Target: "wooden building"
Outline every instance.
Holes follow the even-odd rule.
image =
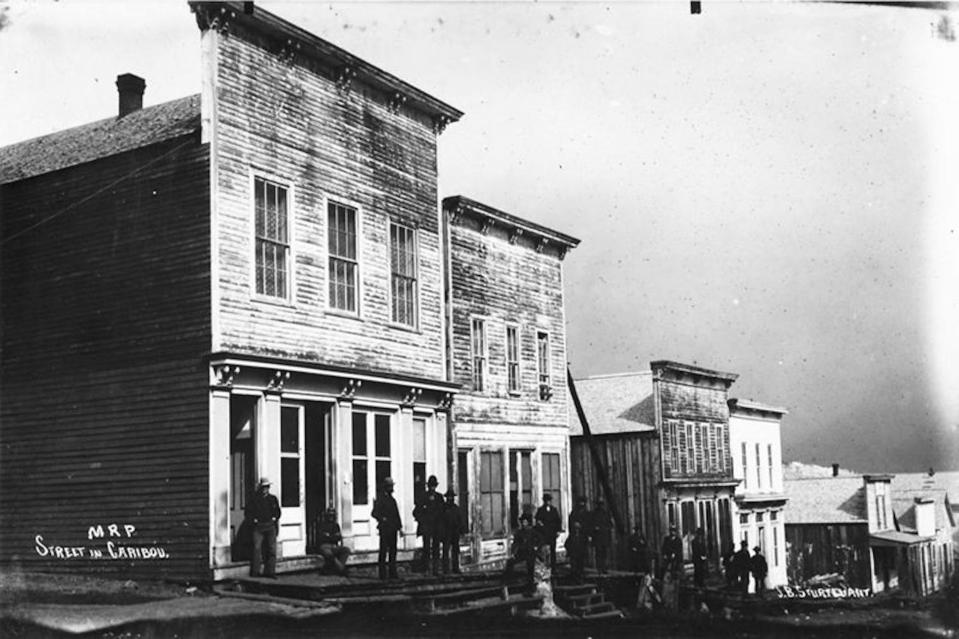
[[[676,526],[684,541],[684,556],[689,562],[692,533],[701,528],[705,534],[710,561],[715,568],[720,564],[720,551],[732,542],[733,491],[738,482],[734,477],[729,450],[729,430],[728,389],[738,375],[670,361],[653,361],[648,372],[592,377],[574,381],[583,410],[586,424],[571,407],[571,460],[573,497],[584,496],[591,508],[599,497],[606,496],[617,525],[614,534],[614,556],[621,564],[626,558],[626,539],[633,526],[639,526],[653,549],[658,549],[670,526]],[[606,472],[609,496],[600,476]]]
[[[783,490],[781,420],[787,413],[786,409],[736,398],[728,401],[729,411],[730,446],[734,477],[740,481],[735,490],[735,511],[732,517],[735,545],[738,550],[740,540],[746,541],[748,548],[760,547],[768,563],[767,587],[786,585],[786,551],[783,510],[787,500]],[[733,551],[732,546],[723,552]]]
[[[447,286],[450,379],[462,387],[452,408],[452,441],[460,503],[467,521],[467,554],[472,564],[483,565],[506,558],[508,539],[524,509],[535,510],[545,491],[551,494],[555,506],[565,515],[570,509],[567,396],[565,383],[566,345],[562,260],[580,240],[458,195],[442,200],[449,258]]]
[[[0,208],[2,212],[2,405],[0,409],[0,560],[46,570],[79,570],[199,579],[246,573],[233,544],[248,492],[258,476],[270,477],[283,506],[280,553],[286,560],[310,556],[313,523],[324,507],[336,506],[347,544],[361,555],[378,544],[370,509],[381,478],[393,476],[404,521],[401,548],[409,552],[418,542],[412,516],[415,475],[434,473],[444,485],[450,481],[448,410],[457,386],[447,375],[448,334],[444,294],[446,263],[437,188],[437,135],[462,114],[455,108],[249,2],[190,3],[200,30],[202,94],[142,109],[143,80],[127,74],[118,78],[120,113],[114,117],[0,149]]]

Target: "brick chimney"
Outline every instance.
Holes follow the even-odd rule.
[[[118,116],[121,117],[138,110],[142,109],[143,103],[143,95],[145,87],[145,80],[142,78],[133,74],[127,73],[117,76],[116,84],[118,91],[119,105]]]
[[[839,471],[840,465],[837,463],[833,463],[832,466],[832,475],[833,477],[837,477],[839,475]]]
[[[925,497],[916,497],[914,500],[914,507],[917,535],[921,537],[930,537],[936,535],[935,512],[935,503],[933,499]]]

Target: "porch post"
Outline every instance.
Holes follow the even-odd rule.
[[[413,416],[412,405],[401,405],[397,413],[397,425],[392,431],[391,437],[393,450],[391,451],[393,463],[391,471],[392,477],[396,483],[396,490],[394,496],[397,500],[403,527],[400,540],[401,548],[406,548],[406,544],[412,534],[411,548],[415,546],[415,539],[416,523],[412,515],[414,504],[414,496],[411,489],[413,482],[412,478]],[[428,465],[427,474],[435,474]],[[428,438],[428,432],[423,435]]]
[[[281,397],[279,393],[269,391],[265,391],[260,402],[260,419],[256,422],[255,445],[255,455],[256,481],[261,477],[267,477],[277,486],[280,481],[280,441]],[[278,490],[274,487],[273,493],[278,495]],[[249,489],[254,490],[255,486]]]
[[[352,466],[352,401],[345,399],[339,399],[333,408],[331,435],[333,455],[333,491],[332,502],[336,504],[339,512],[342,536],[346,539],[352,537],[352,493],[353,489]]]
[[[231,437],[230,426],[230,400],[231,394],[229,388],[211,388],[209,421],[210,425],[209,442],[210,457],[209,462],[210,518],[211,561],[213,567],[225,565],[231,558],[230,497],[230,481],[231,477],[230,450]]]

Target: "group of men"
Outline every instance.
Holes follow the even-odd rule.
[[[437,575],[442,571],[445,575],[451,571],[455,574],[460,573],[459,558],[459,545],[460,537],[463,532],[462,518],[459,506],[455,501],[456,494],[451,486],[443,496],[437,492],[438,480],[432,475],[428,478],[426,492],[418,499],[413,511],[413,515],[417,523],[417,533],[423,540],[420,568],[425,572]],[[391,574],[395,575],[395,563],[391,563]],[[380,568],[380,576],[383,576],[382,558]]]
[[[759,546],[754,546],[752,556],[749,551],[747,541],[743,540],[738,551],[727,554],[725,562],[727,587],[738,590],[744,594],[748,592],[750,576],[754,579],[756,594],[762,597],[765,590],[765,583],[768,572],[768,564]]]
[[[572,577],[577,581],[582,579],[587,556],[591,548],[594,553],[596,570],[601,574],[607,573],[608,552],[611,542],[613,523],[610,514],[607,510],[603,499],[598,499],[595,510],[589,511],[585,497],[579,497],[568,518],[569,532],[565,544]]]
[[[556,543],[562,528],[562,521],[558,510],[552,503],[552,495],[548,492],[543,494],[543,502],[533,515],[528,505],[518,519],[518,527],[514,530],[510,555],[505,563],[504,578],[510,577],[516,564],[524,563],[528,591],[532,591],[535,564],[541,549],[548,554],[550,569],[555,571],[556,563]]]

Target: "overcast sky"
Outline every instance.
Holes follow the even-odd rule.
[[[467,113],[439,138],[441,195],[462,194],[583,239],[566,260],[569,357],[575,376],[642,370],[654,359],[672,359],[741,374],[731,394],[789,408],[783,430],[784,458],[878,472],[959,467],[959,156],[959,43],[942,33],[959,28],[956,12],[897,7],[785,2],[703,2],[702,15],[691,15],[686,0],[653,3],[534,3],[262,2],[258,4],[404,79]],[[113,115],[116,109],[115,76],[129,71],[147,78],[147,105],[199,92],[199,32],[185,2],[1,2],[5,26],[0,32],[0,145]]]

